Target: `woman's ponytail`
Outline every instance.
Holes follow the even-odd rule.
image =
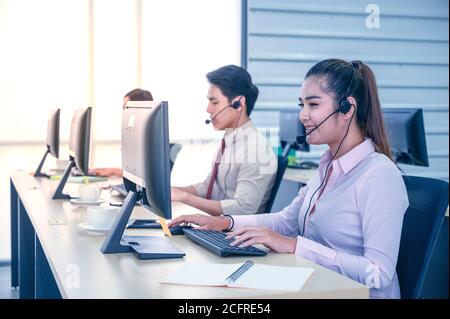
[[[359,117],[363,119],[363,121],[359,121],[359,124],[365,137],[371,138],[376,147],[376,151],[385,155],[392,160],[392,156],[385,128],[384,120],[378,93],[376,81],[374,74],[370,67],[360,61],[352,61],[352,64],[356,70],[360,72],[366,92],[367,108],[361,108],[364,113]]]

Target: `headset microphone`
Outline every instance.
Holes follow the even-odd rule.
[[[210,119],[205,120],[205,124],[209,124],[219,115],[226,109],[229,107],[231,107],[235,109],[238,109],[241,105],[240,100],[236,101],[231,104],[226,106],[219,111],[215,116]]]
[[[300,135],[296,137],[296,140],[298,144],[302,144],[306,141],[306,137],[321,126],[321,125],[333,115],[336,113],[341,111],[341,109],[337,109],[329,115],[322,121],[316,126],[314,128],[304,135]]]
[[[306,141],[306,137],[318,128],[335,113],[341,112],[344,114],[348,113],[351,108],[352,104],[348,101],[347,97],[340,102],[340,107],[328,116],[316,126],[314,128],[304,135],[300,135],[296,137],[296,139],[297,143],[302,144]],[[347,95],[348,93],[348,89],[346,94]]]
[[[350,81],[348,86],[344,97],[339,103],[339,108],[332,113],[310,131],[304,135],[300,135],[296,137],[296,139],[297,143],[302,144],[306,141],[306,137],[314,131],[319,127],[329,118],[334,114],[340,112],[344,114],[348,113],[350,110],[352,105],[348,100],[349,93],[352,85],[354,72],[354,67],[352,63],[352,71]]]
[[[228,105],[226,106],[219,111],[215,116],[210,119],[205,120],[205,124],[209,124],[210,123],[219,115],[226,109],[229,107],[233,106],[232,105]]]

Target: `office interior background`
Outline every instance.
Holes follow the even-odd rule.
[[[375,72],[383,108],[423,108],[429,167],[400,165],[406,174],[430,177],[449,181],[449,95],[448,0],[375,0],[316,1],[300,0],[196,0],[192,1],[170,0],[159,1],[151,0],[0,0],[0,109],[0,222],[0,262],[7,263],[10,257],[9,202],[9,174],[12,169],[34,170],[43,155],[48,113],[53,109],[61,107],[61,144],[60,158],[66,159],[71,116],[75,109],[93,106],[93,134],[91,163],[93,167],[120,165],[120,131],[123,95],[136,86],[150,90],[156,100],[169,101],[170,138],[185,145],[174,169],[172,182],[195,182],[208,172],[210,160],[220,134],[205,124],[208,86],[205,76],[207,72],[227,64],[237,64],[247,68],[261,92],[252,115],[257,127],[269,137],[273,146],[277,146],[278,118],[280,109],[296,109],[301,82],[307,70],[317,61],[333,57],[366,62]],[[324,146],[312,146],[310,152],[300,154],[303,158],[317,161],[324,150]]]

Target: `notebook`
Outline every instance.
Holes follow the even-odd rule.
[[[269,265],[255,264],[251,261],[246,261],[245,263],[239,264],[223,264],[201,263],[186,262],[182,267],[173,273],[167,275],[160,280],[160,283],[191,285],[216,286],[225,286],[229,287],[274,290],[299,291],[315,270],[310,268],[273,266]]]

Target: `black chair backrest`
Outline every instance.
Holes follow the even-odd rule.
[[[266,204],[265,211],[266,213],[270,213],[277,193],[285,171],[288,163],[288,159],[284,156],[278,155],[278,159],[277,170],[275,179],[271,193],[271,195]]]
[[[449,187],[447,182],[440,180],[422,177],[408,176],[403,176],[409,199],[409,207],[406,212],[404,218],[397,266],[397,270],[402,298],[419,298],[421,297],[425,276],[429,267],[434,246],[448,206]]]

